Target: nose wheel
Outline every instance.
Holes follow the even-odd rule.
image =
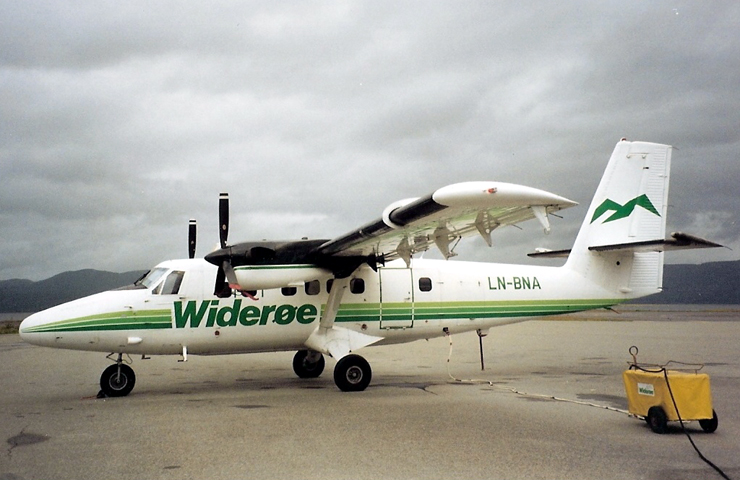
[[[133,369],[127,365],[122,363],[120,354],[118,361],[114,364],[106,368],[101,375],[100,382],[101,393],[108,397],[122,397],[127,395],[134,389],[136,377]]]

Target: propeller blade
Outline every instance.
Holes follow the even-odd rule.
[[[214,290],[214,295],[220,297],[224,296],[225,284],[225,275],[223,269],[219,268],[217,272],[216,280]]]
[[[233,290],[242,290],[239,284],[234,270],[229,259],[224,259],[217,271],[216,280],[214,290],[214,295],[222,298],[230,296]]]
[[[189,222],[188,236],[189,238],[188,244],[189,258],[191,259],[195,258],[196,246],[197,224],[195,219],[190,219]]]
[[[227,244],[228,237],[229,223],[229,198],[228,193],[221,193],[219,197],[219,232],[220,238],[221,248],[226,248]]]
[[[224,260],[222,265],[222,269],[224,272],[228,283],[230,288],[238,290],[242,290],[239,284],[234,270],[229,260]]]

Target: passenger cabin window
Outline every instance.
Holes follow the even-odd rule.
[[[359,294],[364,293],[365,289],[365,285],[364,280],[359,278],[355,278],[350,281],[350,289],[351,293],[355,294]],[[327,282],[327,292],[330,293],[333,285],[334,279],[328,279]]]
[[[172,271],[166,278],[164,282],[159,285],[153,292],[154,294],[169,295],[178,294],[180,289],[181,285],[185,272],[181,271]]]
[[[364,280],[359,278],[355,278],[350,281],[350,291],[354,294],[359,294],[364,293],[365,289],[365,287]]]
[[[432,290],[432,281],[430,278],[426,277],[421,277],[418,282],[419,284],[419,290],[423,292],[428,292]]]
[[[281,288],[281,291],[284,296],[292,296],[296,295],[297,291],[297,287],[285,287]]]
[[[305,293],[308,295],[318,295],[320,292],[320,282],[317,280],[313,280],[315,281],[310,281],[305,283]]]

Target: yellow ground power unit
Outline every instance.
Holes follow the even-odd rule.
[[[718,419],[712,405],[712,401],[709,376],[703,373],[668,370],[663,366],[639,366],[635,362],[622,374],[628,402],[629,413],[645,418],[652,431],[665,434],[668,421],[692,421],[697,420],[704,431],[710,433],[715,431],[718,425]]]

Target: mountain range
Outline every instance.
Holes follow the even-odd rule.
[[[0,281],[0,313],[34,312],[81,297],[131,284],[142,275],[145,271],[133,271],[120,273],[87,269],[83,270],[65,272],[41,281],[20,280],[16,279]],[[714,262],[695,265],[687,264],[673,264],[664,266],[664,291],[660,294],[643,298],[632,303],[655,304],[740,304],[740,261],[732,262]]]

